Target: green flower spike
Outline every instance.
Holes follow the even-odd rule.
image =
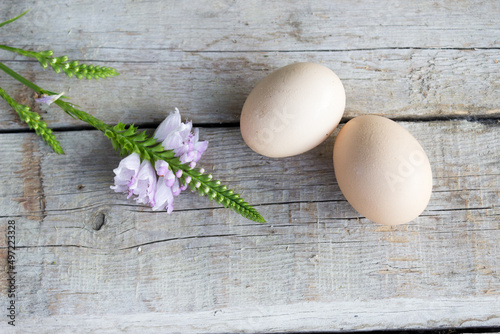
[[[30,129],[34,129],[37,135],[41,136],[46,143],[51,146],[54,151],[59,154],[64,154],[64,153],[59,143],[52,132],[52,130],[48,128],[46,123],[42,121],[37,113],[30,111],[30,107],[18,103],[11,97],[0,87],[0,95],[17,113],[21,120],[25,122],[28,125]]]
[[[70,78],[74,76],[78,79],[86,78],[87,79],[97,79],[110,77],[119,75],[119,73],[114,69],[110,67],[98,66],[83,64],[81,64],[77,61],[69,61],[67,56],[56,57],[52,57],[54,51],[49,50],[38,52],[25,50],[2,45],[0,45],[0,49],[2,49],[22,55],[27,57],[36,58],[42,67],[45,69],[49,66],[58,74],[62,71]]]

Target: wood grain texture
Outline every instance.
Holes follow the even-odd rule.
[[[306,61],[322,63],[336,72],[344,83],[348,97],[345,118],[375,113],[395,118],[466,117],[500,117],[500,84],[498,3],[494,1],[428,2],[408,3],[362,2],[353,6],[351,1],[329,2],[275,2],[268,3],[237,1],[197,2],[196,6],[173,2],[112,1],[99,5],[84,1],[74,1],[71,6],[55,2],[48,8],[36,2],[27,18],[33,25],[32,30],[25,29],[19,21],[2,29],[2,39],[14,46],[42,51],[50,45],[58,55],[67,54],[73,59],[114,67],[122,74],[118,77],[97,82],[80,82],[42,70],[36,62],[26,63],[26,58],[3,51],[0,56],[7,64],[48,89],[67,92],[76,104],[107,122],[159,122],[166,111],[178,106],[186,116],[198,123],[233,123],[238,121],[243,102],[255,84],[272,70],[293,62]],[[30,91],[2,75],[0,84],[17,99],[36,108]],[[68,118],[64,113],[55,112],[44,116],[52,127],[82,126],[81,122]],[[0,114],[0,129],[25,128],[15,120],[15,114],[3,103]],[[23,9],[30,3],[14,4],[1,15],[6,18]]]
[[[267,1],[142,1],[114,0],[100,3],[86,0],[44,1],[12,1],[0,10],[0,22],[31,8],[29,15],[1,29],[0,43],[39,51],[49,47],[76,60],[118,68],[120,77],[97,81],[75,81],[42,69],[36,62],[1,51],[0,60],[44,88],[66,92],[84,110],[113,125],[119,121],[154,127],[175,107],[200,127],[201,137],[211,143],[200,164],[257,208],[269,223],[256,224],[189,191],[176,198],[174,214],[153,211],[109,190],[119,158],[104,135],[84,127],[55,107],[39,108],[30,91],[0,72],[0,86],[19,101],[32,107],[54,128],[67,155],[57,156],[19,121],[7,104],[0,100],[0,233],[5,236],[8,220],[16,220],[18,288],[18,325],[14,330],[1,319],[0,332],[28,333],[291,332],[488,327],[500,329],[500,63],[500,3],[496,1]],[[237,124],[245,98],[259,80],[281,66],[301,60],[325,64],[339,75],[346,89],[347,103],[343,121],[362,114],[378,114],[393,118],[412,133],[428,153],[434,176],[434,190],[426,211],[412,223],[394,227],[380,226],[362,217],[346,202],[333,175],[332,150],[337,131],[323,144],[300,156],[274,160],[254,154],[243,142]],[[0,271],[0,306],[8,304],[6,272]],[[7,255],[5,238],[0,238],[0,256],[5,266]]]
[[[264,158],[250,151],[244,144],[237,129],[201,129],[201,136],[212,143],[204,159],[204,166],[255,205],[268,221],[267,225],[252,223],[232,212],[189,192],[176,199],[174,214],[153,212],[111,191],[112,171],[119,161],[104,136],[96,131],[65,132],[60,134],[62,144],[70,148],[65,156],[57,156],[44,147],[29,147],[23,143],[37,142],[32,134],[3,134],[2,138],[11,151],[2,183],[17,173],[12,188],[2,189],[5,198],[21,198],[6,204],[6,217],[17,217],[20,290],[22,294],[18,302],[23,311],[18,321],[31,331],[41,322],[51,330],[68,328],[62,323],[70,316],[82,326],[81,333],[91,329],[112,332],[118,328],[125,332],[161,329],[168,332],[203,332],[348,330],[396,328],[420,328],[500,325],[500,279],[499,172],[500,134],[498,124],[461,121],[401,122],[419,141],[429,155],[434,174],[434,191],[427,210],[411,224],[394,227],[377,225],[359,216],[344,199],[335,180],[331,158],[334,136],[317,148],[303,155],[279,160]],[[31,185],[31,180],[23,176],[26,160],[38,174],[41,182]]]
[[[100,56],[103,49],[115,48],[124,51],[118,60],[127,60],[135,56],[135,60],[144,58],[145,50],[159,53],[163,50],[200,51],[235,51],[250,52],[271,50],[278,51],[369,49],[388,48],[498,48],[498,14],[500,6],[497,2],[476,0],[455,2],[437,1],[404,2],[396,1],[360,1],[356,3],[346,0],[332,2],[326,1],[275,1],[271,2],[259,0],[243,1],[226,0],[210,1],[198,1],[194,4],[181,1],[125,1],[115,0],[100,4],[90,0],[68,1],[53,1],[50,7],[39,1],[28,0],[11,4],[2,14],[2,18],[10,18],[30,7],[33,13],[30,17],[31,29],[23,29],[21,25],[15,26],[3,36],[10,43],[22,45],[19,35],[31,40],[30,45],[45,46],[45,41],[40,38],[40,33],[52,36],[54,48],[85,53],[89,57]],[[75,39],[82,42],[81,46],[75,44]]]

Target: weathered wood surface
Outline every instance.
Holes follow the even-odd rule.
[[[70,80],[41,69],[37,62],[26,63],[26,58],[2,52],[0,56],[10,66],[54,91],[68,91],[74,102],[105,121],[114,123],[121,119],[136,123],[161,121],[164,110],[176,106],[197,123],[230,123],[238,121],[242,104],[255,83],[270,71],[293,62],[306,61],[323,63],[336,72],[344,83],[347,96],[346,117],[378,113],[394,118],[414,118],[442,116],[499,117],[500,83],[498,1],[418,1],[413,4],[341,1],[332,4],[328,1],[295,2],[213,1],[191,3],[163,2],[119,1],[97,4],[92,1],[52,2],[50,6],[35,2],[27,19],[34,24],[30,30],[17,23],[3,29],[1,38],[13,46],[42,51],[50,45],[58,55],[68,54],[70,58],[118,68],[121,75],[110,81],[90,82]],[[17,98],[33,106],[31,91],[9,80],[2,73],[0,83]],[[81,122],[69,120],[63,113],[51,113],[45,117],[53,127],[81,126]],[[13,113],[1,113],[0,129],[23,128]],[[15,3],[1,13],[2,20],[24,10],[28,4],[24,2]]]
[[[390,228],[375,224],[359,216],[342,197],[334,178],[331,157],[334,137],[312,151],[301,156],[278,160],[260,157],[250,151],[241,140],[238,129],[202,129],[201,134],[213,143],[204,160],[204,165],[255,204],[268,220],[267,224],[252,223],[191,193],[178,197],[174,214],[154,213],[108,190],[118,160],[105,137],[94,130],[60,133],[62,144],[68,148],[66,156],[57,156],[38,144],[33,134],[3,134],[8,159],[2,166],[3,200],[4,216],[17,219],[19,247],[18,254],[21,275],[19,304],[22,308],[18,323],[32,331],[42,323],[52,330],[71,327],[67,320],[104,332],[118,328],[131,332],[159,328],[163,331],[284,331],[334,329],[420,328],[499,325],[500,283],[498,274],[500,257],[499,190],[500,133],[497,125],[461,121],[400,123],[411,131],[427,151],[433,167],[435,187],[428,209],[411,224]]]
[[[16,333],[263,332],[437,328],[500,327],[500,138],[499,3],[466,1],[373,2],[285,1],[268,2],[238,1],[176,2],[111,1],[101,4],[82,0],[45,5],[40,2],[11,2],[0,14],[0,21],[31,7],[31,30],[17,23],[2,28],[0,40],[11,45],[39,50],[50,44],[58,54],[118,68],[120,77],[97,82],[75,81],[39,69],[38,64],[2,52],[0,59],[42,86],[57,91],[68,91],[77,105],[112,124],[120,121],[154,125],[176,106],[201,126],[201,137],[211,142],[201,164],[256,206],[269,222],[259,225],[190,192],[176,198],[174,214],[153,212],[108,189],[120,158],[102,133],[86,130],[54,106],[40,113],[57,131],[67,155],[57,156],[16,120],[16,114],[0,101],[0,141],[4,158],[0,160],[0,233],[5,234],[8,219],[16,220],[18,288]],[[427,210],[411,224],[387,228],[360,217],[344,199],[334,177],[331,152],[337,131],[323,144],[302,156],[271,160],[253,153],[242,141],[237,124],[243,101],[255,83],[272,69],[296,61],[314,61],[330,66],[344,82],[348,98],[345,118],[374,113],[395,118],[417,138],[429,155],[434,175],[434,191]],[[34,105],[30,91],[0,73],[0,85],[25,104]],[[7,280],[0,274],[1,305],[7,305]],[[5,262],[6,248],[2,237],[0,252]],[[0,331],[13,330],[1,319]]]

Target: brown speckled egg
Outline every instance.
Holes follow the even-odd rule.
[[[408,131],[395,122],[384,117],[371,115],[366,115],[354,118],[345,124],[338,134],[334,146],[333,157],[335,174],[340,188],[346,199],[360,214],[377,223],[388,225],[396,225],[410,222],[421,214],[429,202],[432,190],[432,172],[428,157],[419,143]]]

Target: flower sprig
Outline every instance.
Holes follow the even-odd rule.
[[[74,76],[78,79],[97,79],[115,76],[120,74],[115,69],[110,67],[81,64],[77,61],[69,61],[68,56],[53,57],[53,50],[47,50],[39,52],[32,51],[15,48],[3,45],[0,45],[0,49],[2,49],[22,55],[27,57],[36,58],[42,67],[45,69],[49,66],[58,74],[62,71],[70,78]]]
[[[183,186],[189,186],[193,192],[198,192],[200,196],[207,195],[210,200],[213,200],[227,208],[233,209],[244,217],[257,222],[265,222],[264,218],[251,206],[246,202],[237,194],[226,186],[221,184],[220,180],[214,180],[212,175],[204,173],[204,170],[192,167],[189,163],[182,163],[172,150],[165,150],[160,142],[153,138],[146,135],[145,131],[139,132],[135,126],[131,125],[127,126],[120,122],[119,124],[104,131],[106,135],[111,141],[116,149],[120,149],[122,155],[138,154],[142,160],[149,160],[154,166],[157,161],[164,161],[168,163],[170,169],[179,179]]]
[[[221,184],[220,180],[213,180],[212,174],[205,174],[204,170],[192,167],[187,163],[182,163],[172,150],[165,150],[161,143],[154,138],[147,135],[145,131],[139,132],[137,128],[133,125],[127,125],[120,123],[114,126],[110,126],[83,111],[76,108],[71,104],[60,100],[53,102],[69,114],[91,125],[105,134],[111,141],[114,148],[120,151],[121,155],[126,156],[134,153],[138,154],[142,161],[146,160],[150,161],[154,166],[156,161],[166,161],[174,174],[178,176],[183,185],[189,185],[192,191],[196,191],[202,196],[207,195],[210,200],[214,200],[225,207],[232,209],[244,217],[257,222],[265,222],[265,219],[251,206],[232,190]]]
[[[196,168],[196,163],[205,149],[207,142],[198,143],[198,132],[191,132],[191,124],[180,123],[181,130],[173,131],[173,134],[185,137],[179,147],[167,149],[166,145],[177,140],[161,138],[148,136],[144,130],[140,132],[136,126],[120,123],[114,126],[110,126],[97,118],[81,110],[74,104],[64,101],[66,97],[41,88],[0,62],[0,69],[40,95],[45,96],[42,101],[48,101],[57,105],[69,115],[87,123],[102,132],[110,139],[115,150],[119,150],[122,155],[129,155],[120,163],[119,170],[122,163],[130,157],[135,161],[134,154],[141,163],[136,169],[136,174],[132,175],[130,182],[134,182],[133,189],[127,185],[118,184],[113,188],[117,191],[127,188],[129,192],[129,198],[132,193],[138,192],[138,202],[144,203],[147,196],[153,194],[148,187],[146,196],[144,190],[144,186],[138,190],[139,186],[134,178],[138,176],[139,169],[144,165],[150,170],[146,176],[149,180],[156,179],[156,175],[150,177],[153,164],[159,176],[158,185],[162,185],[162,194],[165,199],[165,189],[172,191],[169,187],[175,185],[174,196],[178,195],[182,189],[190,187],[192,191],[197,192],[202,196],[206,195],[211,199],[224,206],[232,209],[244,217],[257,222],[265,222],[264,218],[250,205],[237,194],[219,181],[213,179],[212,174],[206,174],[203,168]],[[0,45],[0,49],[6,50],[37,59],[44,68],[51,66],[56,73],[64,72],[68,77],[87,78],[103,78],[118,75],[117,71],[111,68],[80,64],[74,61],[69,63],[67,57],[52,57],[52,51],[33,52]],[[29,107],[18,103],[0,87],[0,95],[18,114],[21,119],[27,123],[30,128],[35,130],[56,152],[62,154],[62,149],[52,132],[36,113],[32,112]],[[169,213],[172,208],[168,198],[160,206],[154,204],[154,197],[150,204],[155,207],[166,208]],[[0,27],[23,16],[26,12],[14,18],[0,23]],[[121,181],[118,174],[115,180]],[[168,117],[164,122],[168,123]]]
[[[47,50],[39,52],[25,50],[4,45],[0,45],[0,49],[2,49],[19,54],[23,56],[30,57],[37,59],[41,66],[45,69],[50,65],[53,70],[58,74],[62,71],[70,78],[74,76],[78,79],[95,79],[111,77],[119,74],[116,70],[110,67],[81,64],[77,61],[69,61],[68,56],[53,57],[53,50]],[[0,27],[13,22],[26,14],[30,10],[26,10],[25,12],[13,18],[0,23]]]
[[[42,121],[40,115],[30,110],[29,106],[23,105],[18,103],[1,88],[0,89],[0,95],[16,112],[22,121],[23,121],[28,125],[30,129],[34,129],[37,134],[42,137],[45,142],[58,154],[64,154],[64,152],[60,145],[58,141],[55,137],[52,130],[50,129],[44,121]]]

